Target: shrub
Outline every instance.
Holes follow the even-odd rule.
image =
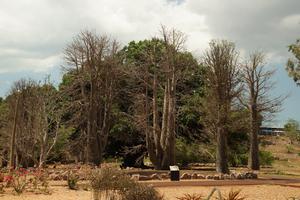
[[[140,200],[142,196],[144,200],[163,200],[163,199],[154,188],[138,183],[130,179],[130,177],[121,171],[115,168],[105,166],[100,169],[96,170],[92,175],[91,184],[93,191],[94,200],[106,199],[107,200]]]
[[[142,196],[142,199],[145,200],[162,200],[164,199],[154,188],[143,184],[137,183],[133,185],[135,186],[130,188],[129,189],[124,191],[121,196],[121,200],[140,200]]]
[[[48,173],[47,173],[40,169],[39,169],[32,171],[32,179],[31,177],[30,182],[32,186],[32,190],[37,193],[43,192],[42,193],[48,194],[50,193],[49,188],[49,178]]]
[[[260,151],[259,154],[260,164],[263,165],[272,165],[272,163],[273,163],[275,159],[271,152],[265,151]]]
[[[195,143],[189,143],[187,142],[183,139],[176,139],[176,155],[175,153],[176,158],[176,162],[181,166],[186,166],[190,163],[205,162],[205,163],[210,162],[214,162],[215,160],[214,148],[209,148],[209,146],[205,147]]]
[[[70,172],[68,175],[67,180],[67,182],[69,189],[73,190],[77,190],[78,189],[78,185],[77,184],[79,179],[78,174],[77,176],[74,172]]]
[[[286,145],[287,153],[291,154],[292,152],[293,154],[294,149],[291,145]]]
[[[14,190],[18,195],[22,194],[25,190],[27,185],[28,185],[27,177],[28,171],[25,169],[21,168],[13,172],[11,178],[8,178],[7,181],[10,182]]]
[[[230,166],[234,167],[243,166],[247,165],[248,161],[248,154],[244,153],[243,154],[233,153],[229,153],[228,161]]]
[[[8,175],[4,176],[4,186],[8,187],[12,187],[14,191],[15,192],[19,195],[23,193],[25,191],[38,192],[38,193],[42,192],[48,194],[51,192],[48,189],[49,184],[48,183],[48,174],[41,170],[40,169],[36,170],[29,171],[25,169],[21,168],[11,171]]]
[[[94,199],[97,200],[103,198],[108,200],[119,199],[120,197],[120,193],[124,190],[128,188],[133,187],[134,183],[131,179],[118,169],[106,166],[104,166],[100,169],[97,169],[92,175],[91,182],[91,186],[93,190],[94,194]]]

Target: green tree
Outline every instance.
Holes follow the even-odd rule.
[[[299,39],[293,44],[289,45],[289,52],[291,52],[294,56],[294,58],[290,58],[287,63],[286,68],[286,69],[288,72],[289,76],[293,78],[293,79],[296,83],[298,86],[300,83],[300,39]]]
[[[162,33],[161,38],[155,38],[138,42],[131,42],[124,48],[125,60],[130,69],[125,71],[132,76],[132,80],[136,80],[138,87],[132,90],[136,100],[135,113],[136,124],[145,133],[146,143],[150,159],[157,169],[168,168],[169,165],[175,164],[175,138],[177,134],[178,120],[178,108],[177,103],[179,99],[178,88],[182,86],[184,92],[184,86],[181,81],[185,80],[187,73],[192,72],[192,69],[198,66],[196,61],[190,53],[184,50],[184,46],[185,37],[181,32],[174,30],[168,30],[162,27]],[[192,95],[192,90],[187,92]]]
[[[284,126],[285,133],[286,133],[290,140],[290,141],[292,144],[297,141],[297,143],[300,139],[300,126],[298,121],[291,119],[290,118]]]

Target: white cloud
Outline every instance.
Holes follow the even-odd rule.
[[[256,0],[250,1],[230,0],[226,1],[214,0],[172,0],[129,0],[125,1],[121,0],[26,0],[20,1],[14,0],[0,0],[0,73],[26,70],[37,71],[46,71],[63,61],[60,55],[68,42],[79,32],[84,29],[95,30],[99,33],[107,34],[118,39],[124,45],[131,40],[145,39],[158,34],[160,25],[163,24],[169,27],[174,27],[186,33],[188,37],[187,47],[198,56],[207,46],[209,40],[213,38],[223,38],[235,41],[242,52],[257,49],[264,50],[273,55],[279,55],[284,57],[287,55],[286,46],[295,40],[300,34],[300,30],[298,25],[300,1],[296,0],[285,1],[277,0]]]

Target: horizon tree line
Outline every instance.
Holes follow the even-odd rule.
[[[266,66],[264,52],[253,52],[243,62],[234,43],[224,40],[212,40],[200,60],[195,59],[191,53],[185,48],[186,36],[182,32],[162,26],[160,36],[135,43],[134,41],[122,48],[117,41],[91,31],[83,31],[68,44],[64,52],[66,64],[64,68],[65,72],[63,80],[57,91],[48,81],[42,84],[31,80],[23,80],[16,82],[6,100],[8,106],[0,125],[0,141],[13,141],[1,147],[2,156],[7,158],[9,153],[13,153],[10,157],[10,163],[26,166],[42,166],[49,161],[50,154],[58,154],[58,146],[62,144],[62,140],[66,144],[68,157],[76,157],[76,161],[100,165],[103,160],[103,153],[109,141],[110,135],[114,125],[121,115],[132,122],[144,139],[149,158],[156,169],[167,169],[171,165],[175,165],[176,141],[178,129],[178,118],[181,112],[182,94],[194,95],[196,91],[191,85],[195,82],[192,77],[199,79],[202,91],[196,101],[203,126],[203,131],[207,134],[209,139],[216,147],[216,171],[222,173],[229,173],[228,158],[228,140],[231,128],[244,125],[249,136],[249,147],[248,168],[259,171],[259,144],[258,133],[261,122],[279,111],[285,96],[272,97],[270,93],[274,87],[272,77],[275,71]],[[237,123],[233,116],[238,113],[245,113],[240,119],[244,123]],[[15,141],[11,136],[13,122],[17,123]],[[127,107],[120,102],[124,97],[131,106]],[[10,151],[13,146],[16,152]],[[67,128],[72,134],[68,135]],[[17,109],[17,115],[13,116]]]

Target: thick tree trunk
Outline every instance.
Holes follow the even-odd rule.
[[[155,159],[153,159],[155,166],[156,169],[161,169],[162,156],[162,149],[160,141],[161,135],[159,121],[158,105],[157,100],[157,77],[158,76],[154,75],[153,84],[153,136],[155,147]]]
[[[219,174],[220,173],[228,174],[229,172],[228,164],[227,159],[227,137],[226,133],[225,133],[223,128],[218,128],[217,133],[217,144],[216,161],[216,170]]]
[[[259,156],[259,149],[258,132],[259,128],[258,127],[258,121],[257,112],[256,110],[252,105],[251,110],[251,121],[250,140],[250,145],[248,163],[248,168],[254,170],[258,170],[260,169]]]

